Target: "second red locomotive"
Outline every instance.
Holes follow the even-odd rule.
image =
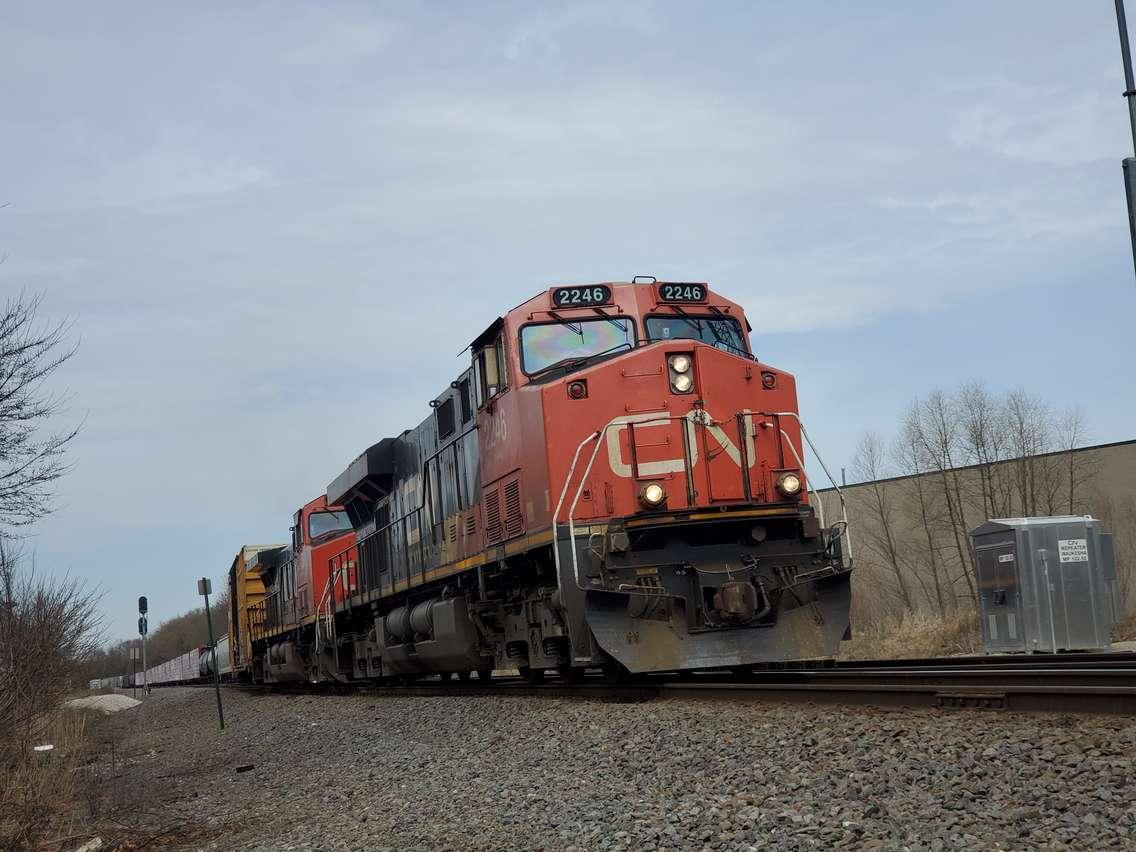
[[[849,630],[850,574],[844,522],[823,523],[808,497],[794,377],[757,360],[750,349],[745,311],[704,284],[635,279],[631,282],[553,287],[495,320],[472,342],[472,363],[431,404],[432,414],[417,427],[372,445],[327,486],[325,506],[343,506],[356,538],[329,562],[327,587],[311,597],[315,612],[251,643],[250,654],[295,661],[285,670],[256,666],[257,679],[362,679],[459,675],[514,667],[535,682],[551,670],[573,680],[589,668],[601,668],[613,679],[635,672],[738,667],[832,655]],[[271,601],[277,579],[268,576],[265,593]]]

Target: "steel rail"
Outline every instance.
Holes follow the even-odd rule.
[[[869,661],[831,662],[812,668],[778,668],[736,672],[702,672],[676,680],[672,673],[647,676],[613,686],[594,676],[577,685],[555,680],[534,686],[517,677],[501,676],[490,682],[433,681],[406,685],[388,685],[369,683],[315,687],[297,683],[276,686],[231,684],[234,688],[260,692],[278,691],[291,694],[317,689],[323,692],[388,697],[441,696],[526,696],[616,702],[641,702],[661,699],[815,703],[921,709],[995,709],[1022,712],[1136,714],[1136,654],[1122,653],[1048,655],[1028,658],[993,657],[941,658],[906,661]]]
[[[909,679],[896,677],[850,682],[708,682],[660,681],[611,685],[604,683],[530,685],[514,680],[502,680],[495,684],[443,683],[393,687],[381,686],[366,687],[366,694],[378,697],[497,696],[534,697],[615,702],[644,702],[658,699],[814,703],[918,709],[991,709],[1024,712],[1115,714],[1136,715],[1136,671],[1118,682],[1108,684],[1068,682],[978,683]]]

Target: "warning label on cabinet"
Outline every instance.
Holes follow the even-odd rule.
[[[1059,551],[1059,558],[1061,563],[1088,562],[1087,540],[1082,538],[1080,539],[1067,539],[1058,541]]]

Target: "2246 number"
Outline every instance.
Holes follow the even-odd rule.
[[[706,287],[701,284],[679,283],[660,283],[659,288],[659,296],[661,301],[674,302],[701,302],[706,300],[707,294]]]
[[[588,286],[586,287],[565,287],[553,289],[553,302],[556,307],[601,305],[609,302],[611,298],[611,292],[609,288],[604,286]]]

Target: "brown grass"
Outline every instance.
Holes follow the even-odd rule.
[[[907,614],[901,618],[862,632],[854,632],[854,639],[843,644],[839,656],[843,659],[911,659],[950,656],[982,652],[982,641],[977,621],[972,612],[962,612],[943,617],[920,614]]]
[[[1113,628],[1112,633],[1113,642],[1136,641],[1136,614],[1121,619]]]
[[[79,768],[88,760],[87,737],[90,717],[86,713],[62,710],[37,721],[31,741],[18,742],[6,741],[0,759],[4,770],[0,775],[0,849],[53,848],[62,840],[71,836],[81,815],[82,790],[78,777]],[[51,743],[55,748],[47,752],[35,752],[32,746]]]

